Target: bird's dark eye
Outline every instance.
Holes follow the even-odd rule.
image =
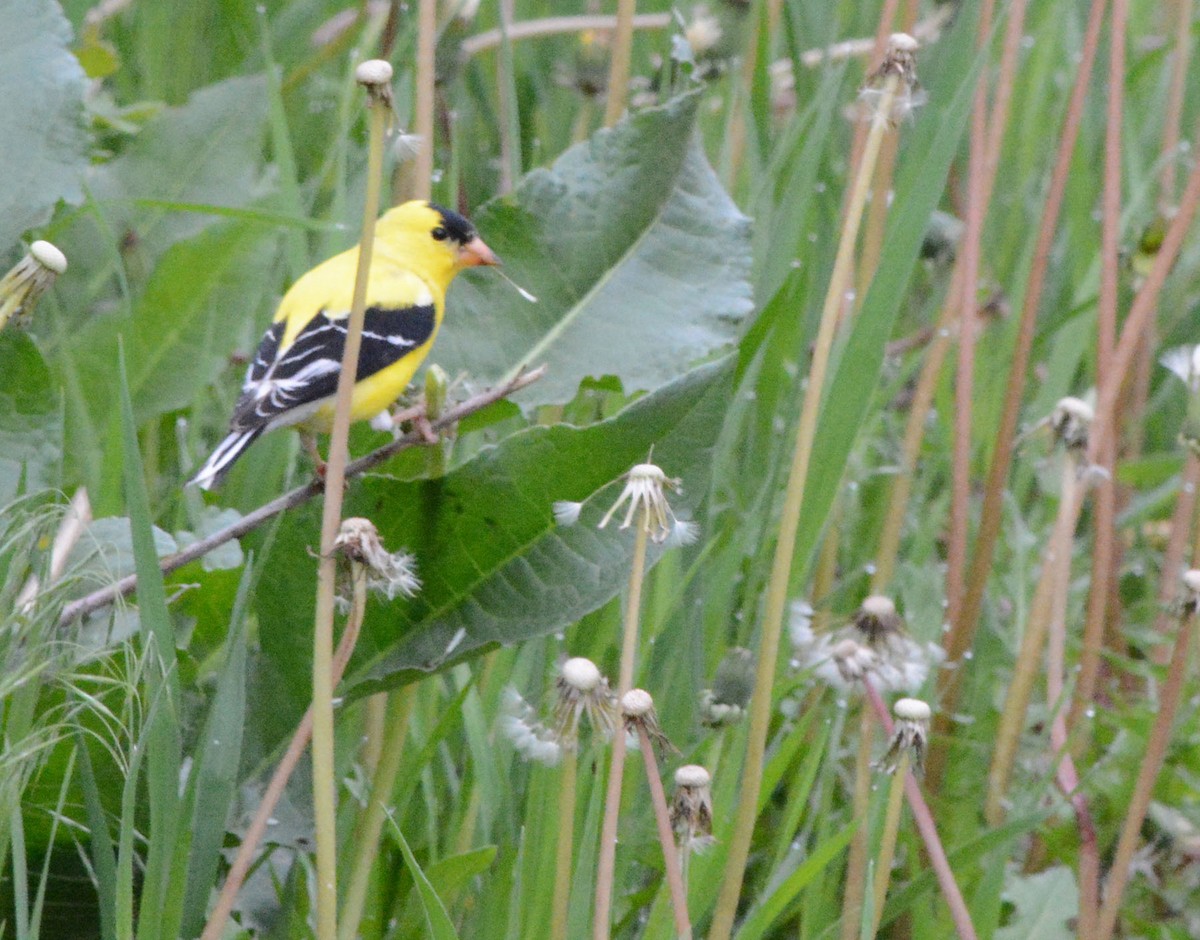
[[[449,234],[446,228],[441,226],[438,226],[432,230],[432,237],[436,240],[441,241],[448,238]]]

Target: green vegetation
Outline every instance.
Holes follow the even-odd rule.
[[[870,4],[765,0],[638,4],[627,58],[612,11],[589,4],[176,0],[5,0],[0,18],[0,268],[0,444],[0,859],[3,936],[156,940],[305,937],[338,938],[669,939],[689,929],[711,940],[1196,937],[1200,779],[1197,534],[1200,273],[1194,1]],[[373,182],[387,205],[422,193],[469,216],[505,267],[465,271],[453,285],[442,330],[395,433],[354,425],[342,516],[370,520],[341,541],[333,665],[336,880],[320,933],[310,740],[321,489],[291,432],[265,434],[212,494],[182,485],[223,435],[247,365],[282,293],[304,270],[356,241]],[[378,175],[368,171],[369,110],[354,67],[376,56],[394,65],[395,124]],[[616,692],[649,691],[654,708],[620,717]],[[882,56],[885,36],[915,33],[916,84],[901,46]],[[889,707],[905,695],[929,703],[901,705],[901,748],[889,747]]]

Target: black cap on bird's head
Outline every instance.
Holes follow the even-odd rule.
[[[470,221],[457,212],[430,201],[427,205],[440,216],[441,224],[433,229],[433,237],[438,240],[450,240],[458,247],[458,263],[465,267],[484,265],[499,265],[499,259],[481,239]]]

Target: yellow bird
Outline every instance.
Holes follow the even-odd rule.
[[[390,210],[378,220],[366,296],[367,307],[351,408],[352,422],[376,417],[402,393],[433,344],[444,313],[446,292],[452,280],[463,268],[500,263],[466,218],[431,202],[411,201]],[[207,490],[218,484],[241,454],[265,431],[294,425],[307,435],[330,430],[359,253],[356,247],[327,260],[303,275],[284,296],[251,364],[230,423],[229,433],[189,482]]]

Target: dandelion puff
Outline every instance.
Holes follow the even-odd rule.
[[[637,733],[639,729],[644,730],[652,743],[661,751],[676,751],[661,729],[650,693],[642,689],[631,689],[621,698],[620,709],[625,721],[626,731],[637,735],[640,744],[640,737]]]
[[[886,752],[876,764],[876,768],[888,774],[894,774],[899,766],[901,756],[907,752],[914,773],[919,776],[923,773],[925,756],[927,752],[929,727],[931,711],[927,703],[917,699],[903,698],[894,703],[893,710],[896,720],[896,724]]]
[[[583,503],[562,500],[554,502],[552,508],[555,523],[560,526],[572,526],[578,522],[583,505]]]
[[[530,760],[550,766],[557,764],[562,754],[562,746],[554,737],[553,733],[538,721],[536,713],[515,688],[510,686],[505,689],[500,724],[501,730],[517,751]]]
[[[1080,398],[1069,396],[1059,400],[1049,417],[1049,425],[1057,441],[1070,451],[1085,452],[1088,446],[1090,430],[1095,417],[1094,409],[1089,403]]]
[[[891,36],[881,65],[868,77],[865,87],[859,92],[860,114],[865,120],[873,120],[889,98],[888,111],[884,116],[891,126],[896,126],[911,116],[916,109],[926,103],[928,96],[921,87],[916,74],[915,53],[919,45],[911,35],[897,32]],[[890,96],[885,91],[893,75],[897,78]]]
[[[699,707],[702,724],[712,727],[719,727],[737,722],[745,715],[753,689],[755,677],[755,662],[753,653],[746,648],[734,647],[728,650],[718,666],[711,687],[701,692]]]
[[[1161,355],[1159,363],[1171,372],[1184,383],[1191,392],[1196,393],[1200,392],[1200,345],[1190,345],[1172,348]]]
[[[680,547],[692,544],[698,540],[700,533],[699,525],[690,521],[675,519],[668,534],[663,543],[668,547]]]

